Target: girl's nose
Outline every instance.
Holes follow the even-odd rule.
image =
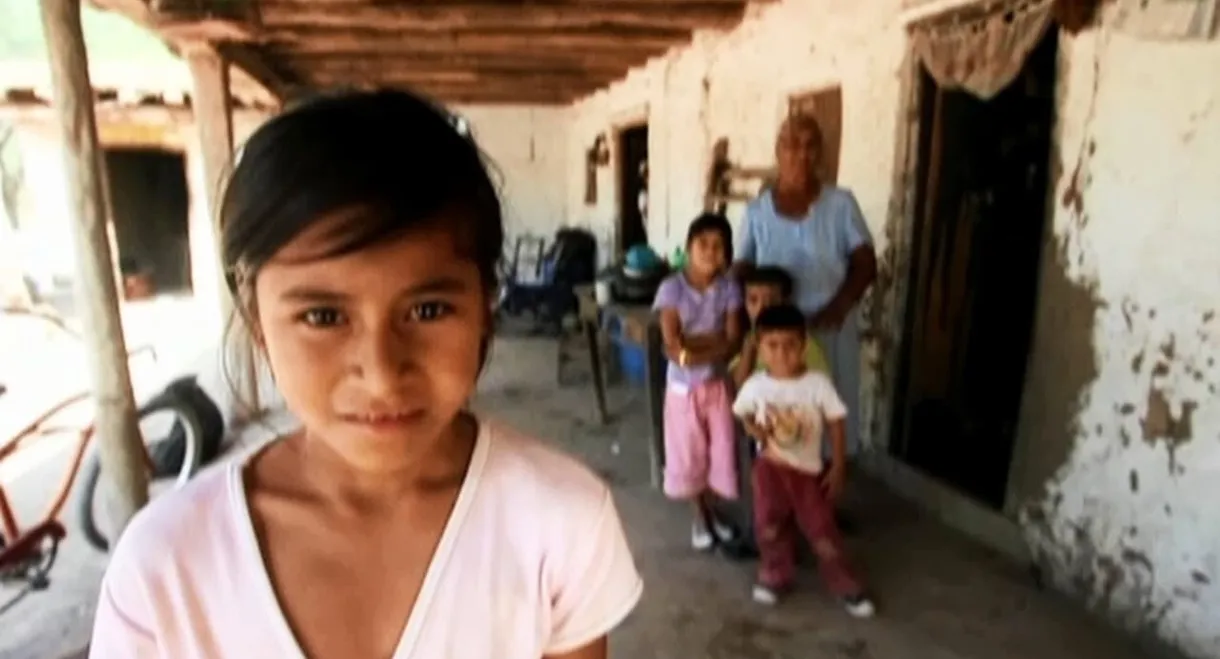
[[[404,340],[391,330],[384,329],[367,333],[362,339],[354,361],[355,371],[369,388],[369,393],[378,396],[391,396],[401,389],[403,376],[410,370],[411,364],[410,351]]]

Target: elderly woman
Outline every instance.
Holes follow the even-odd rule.
[[[777,174],[773,185],[748,204],[738,246],[739,268],[774,265],[785,269],[794,280],[794,302],[806,315],[811,331],[821,344],[835,384],[849,411],[846,433],[848,456],[855,454],[859,446],[859,370],[861,365],[858,302],[876,275],[876,260],[872,239],[853,193],[822,181],[818,175],[823,143],[820,127],[813,117],[793,114],[781,125],[776,144]]]

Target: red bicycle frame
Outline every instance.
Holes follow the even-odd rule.
[[[0,572],[38,558],[44,540],[49,539],[58,542],[65,537],[66,531],[58,518],[78,474],[85,450],[93,433],[92,425],[75,431],[79,433],[69,469],[56,496],[40,521],[32,527],[23,531],[10,504],[4,487],[0,484],[0,521],[5,542],[0,552]],[[33,421],[0,447],[0,462],[15,453],[25,441],[45,434],[44,424],[66,409],[87,399],[89,393],[80,393],[57,404]]]

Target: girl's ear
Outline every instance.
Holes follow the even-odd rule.
[[[260,324],[256,321],[248,321],[247,326],[251,342],[254,347],[259,350],[265,352],[266,348],[265,341],[265,337]]]
[[[486,313],[484,330],[485,334],[489,337],[493,335],[495,331],[496,315],[498,303],[498,294],[493,292],[487,294],[486,303]]]
[[[254,348],[265,352],[265,335],[260,324],[257,304],[252,291],[247,291],[245,295],[238,296],[235,302],[239,305],[235,311],[237,321],[241,323],[247,333]]]

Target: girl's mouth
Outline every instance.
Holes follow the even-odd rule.
[[[418,420],[423,414],[423,410],[417,410],[408,412],[378,413],[346,414],[339,417],[345,422],[375,428],[391,428],[409,424]]]

